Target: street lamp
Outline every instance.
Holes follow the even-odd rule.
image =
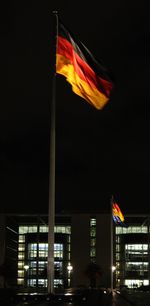
[[[24,265],[25,272],[26,271],[28,271],[29,267],[29,265]]]
[[[71,283],[71,274],[73,270],[73,265],[72,267],[71,263],[68,263],[67,269],[68,273],[68,287],[70,287]]]
[[[116,269],[116,267],[114,266],[112,266],[112,271],[113,273]]]
[[[116,270],[116,266],[112,265],[114,266],[111,266],[111,292],[113,292],[113,291],[114,283],[113,285],[114,281],[114,273]]]
[[[27,287],[27,277],[29,266],[30,265],[26,264],[24,265],[25,275],[25,279],[24,277],[25,283],[25,287]]]
[[[73,268],[74,267],[70,264],[72,263],[68,263],[67,269],[69,274],[72,272]]]

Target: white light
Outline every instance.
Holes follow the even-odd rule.
[[[113,273],[116,269],[116,267],[114,266],[112,266],[112,271]]]
[[[27,271],[29,269],[29,265],[24,265],[24,269]]]
[[[73,269],[72,265],[69,263],[67,267],[68,272],[71,272]]]

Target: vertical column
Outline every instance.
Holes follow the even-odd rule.
[[[0,214],[0,266],[2,270],[4,269],[5,259],[5,225],[6,221],[5,220],[5,216],[2,214]],[[0,288],[4,288],[5,282],[4,275],[0,275]]]

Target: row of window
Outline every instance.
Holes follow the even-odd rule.
[[[28,233],[38,233],[36,232],[43,233],[48,233],[48,226],[46,225],[41,225],[38,227],[37,225],[34,225],[30,226],[19,226],[19,234],[22,235]],[[54,232],[57,233],[71,234],[71,226],[55,226],[54,228]]]
[[[96,218],[91,218],[90,221],[90,258],[91,262],[96,262]]]
[[[118,285],[120,282],[120,263],[124,261],[124,272],[139,271],[139,275],[143,272],[147,272],[149,267],[148,262],[148,244],[126,244],[124,250],[124,259],[122,258],[122,254],[120,254],[120,235],[124,234],[137,233],[148,233],[148,226],[137,226],[121,227],[115,226],[116,234],[116,268],[117,266],[116,275],[116,281]],[[43,271],[47,260],[48,252],[48,243],[28,243],[28,249],[27,256],[30,263],[29,273],[30,277],[28,280],[28,284],[33,286],[37,285],[37,279],[30,278],[36,273],[37,269],[39,273]],[[25,233],[37,233],[38,229],[40,233],[48,232],[48,226],[44,225],[37,227],[39,226],[33,225],[35,226],[20,226],[19,229],[18,266],[18,285],[24,276],[25,252]],[[96,262],[96,218],[90,218],[90,257],[91,261]],[[64,257],[64,253],[63,244],[54,244],[55,270],[62,271],[62,262]],[[70,260],[70,240],[71,226],[55,226],[55,233],[67,233],[69,238],[68,251],[68,260]],[[137,281],[128,279],[124,281],[130,287],[134,283],[139,284],[141,280]],[[40,281],[43,287],[45,283],[45,279],[38,281],[40,285]],[[55,279],[56,283],[62,282],[62,279]],[[143,280],[144,284],[145,284],[147,280]]]
[[[117,226],[116,229],[116,233],[117,235],[124,234],[139,233],[148,233],[148,226],[133,226],[123,227]]]
[[[35,225],[33,226],[19,226],[19,234],[18,257],[18,285],[23,285],[35,287],[47,287],[47,279],[46,275],[47,271],[48,244],[49,243],[28,243],[28,245],[25,244],[26,235],[24,234],[31,233],[35,233],[39,230],[40,233],[48,233],[48,226],[43,225],[39,227]],[[54,264],[55,268],[55,272],[58,276],[58,280],[55,276],[54,282],[54,286],[61,285],[63,284],[63,278],[62,278],[64,251],[64,247],[62,243],[54,243],[54,257],[55,261]],[[61,233],[68,234],[67,254],[68,261],[70,261],[70,240],[71,226],[55,226],[54,233]],[[27,263],[27,270],[25,270],[25,263]],[[68,274],[68,284],[70,281],[70,277]]]
[[[147,227],[137,227],[132,227],[126,228],[116,227],[116,280],[116,284],[117,286],[124,285],[128,286],[130,288],[138,287],[142,285],[148,285],[149,283],[148,277],[149,265],[149,249],[148,244],[137,244],[133,243],[125,244],[123,249],[123,245],[120,244],[120,234],[137,233],[141,232],[146,233],[148,229]],[[120,277],[126,278],[124,280]]]

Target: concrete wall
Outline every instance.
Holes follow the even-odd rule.
[[[110,227],[111,216],[108,214],[102,214],[96,216],[97,223],[96,234],[96,246],[97,244],[96,253],[96,258],[97,264],[98,264],[102,267],[103,273],[102,280],[101,278],[100,284],[105,287],[110,287],[111,285],[111,225]]]
[[[90,214],[78,214],[76,215],[72,215],[72,220],[71,253],[72,255],[71,262],[73,266],[72,279],[72,285],[77,286],[82,285],[89,286],[89,281],[85,275],[84,272],[87,266],[90,262]],[[103,214],[99,215],[95,215],[96,219],[96,263],[101,267],[103,272],[102,277],[97,280],[97,286],[111,287],[111,230],[110,223],[111,219],[109,214]]]
[[[73,266],[72,279],[72,286],[77,287],[75,286],[85,285],[89,285],[89,282],[87,278],[84,273],[85,270],[90,261],[89,252],[90,252],[89,243],[89,224],[90,216],[88,215],[77,214],[73,215],[72,216],[72,224],[71,245],[71,253],[72,255],[71,262]]]

